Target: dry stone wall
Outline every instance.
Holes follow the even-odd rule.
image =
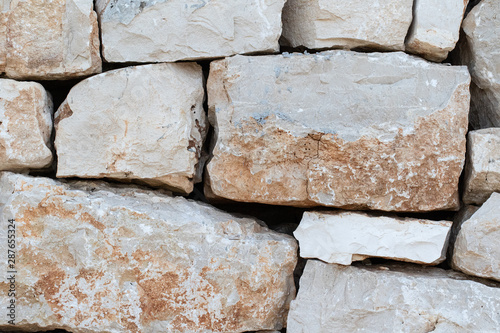
[[[6,0],[0,3],[0,280],[0,332],[64,330],[71,333],[360,332],[498,332],[500,325],[500,213],[500,105],[498,16],[500,8],[496,1],[430,0],[341,1],[337,0],[168,0]]]

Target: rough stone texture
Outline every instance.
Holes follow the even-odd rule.
[[[471,10],[465,19],[462,25],[463,30],[466,36],[466,42],[460,44],[460,52],[461,62],[468,65],[474,84],[471,85],[471,91],[472,97],[470,122],[474,129],[493,127],[500,127],[500,60],[500,22],[497,18],[500,14],[500,2],[495,0],[483,0]]]
[[[451,265],[455,243],[457,237],[463,223],[469,219],[479,208],[478,206],[470,205],[463,205],[460,209],[454,216],[453,221],[453,225],[450,234],[447,253],[447,262]]]
[[[33,82],[20,82],[8,79],[0,79],[0,170],[12,170],[18,171],[44,168],[51,165],[52,157],[50,138],[52,130],[52,115],[53,107],[52,100],[41,84]]]
[[[287,326],[287,333],[368,332],[496,332],[500,324],[500,290],[497,283],[494,287],[466,279],[462,274],[431,267],[425,268],[408,264],[404,265],[374,266],[359,267],[330,264],[309,260],[300,282],[300,287],[297,298],[291,303]]]
[[[426,264],[437,264],[445,260],[446,256],[447,242],[452,223],[451,221],[435,221],[419,219],[378,216],[371,216],[367,214],[351,212],[335,212],[305,212],[300,224],[293,234],[299,242],[300,248],[300,257],[305,258],[316,258],[331,263],[349,265],[354,261],[360,261],[370,257],[377,257]]]
[[[55,120],[56,132],[55,142],[58,158],[57,177],[108,178],[123,180],[137,180],[153,186],[164,186],[186,193],[192,192],[194,181],[200,181],[201,169],[198,165],[202,146],[207,130],[207,122],[203,108],[204,94],[202,68],[193,62],[180,64],[160,64],[131,67],[104,73],[87,79],[72,88],[66,100],[57,111]]]
[[[490,278],[500,281],[500,212],[498,208],[500,205],[500,193],[493,193],[489,199],[467,220],[463,222],[455,242],[452,264],[454,268],[469,274],[481,277]]]
[[[466,165],[465,172],[465,183],[463,197],[464,202],[470,204],[481,204],[486,201],[493,192],[500,192],[500,128],[490,128],[468,132]]]
[[[418,54],[429,60],[441,62],[447,58],[448,52],[454,49],[459,37],[459,31],[467,4],[469,0],[415,0],[413,11],[414,11],[413,21],[405,43],[407,52]]]
[[[54,0],[50,1],[40,0],[18,1],[4,0],[0,9],[4,9],[0,17],[0,60],[0,71],[4,67],[7,76],[12,78],[45,80],[50,79],[65,79],[89,75],[101,71],[100,47],[97,16],[93,9],[93,0]]]
[[[303,46],[314,49],[340,47],[349,49],[362,47],[363,48],[389,50],[404,50],[404,41],[412,20],[412,10],[413,0],[378,0],[375,5],[372,0],[360,0],[347,2],[339,0],[288,0],[283,11],[283,36],[288,44],[294,47]]]
[[[35,178],[5,172],[0,178],[0,194],[2,230],[0,250],[7,255],[7,219],[16,219],[16,287],[18,292],[16,326],[23,329],[39,330],[62,328],[75,333],[176,332],[235,332],[282,329],[289,303],[294,296],[293,270],[295,266],[297,245],[292,237],[272,232],[252,219],[238,218],[203,204],[154,192],[128,188],[112,188],[101,183],[82,182],[66,184],[45,178]],[[0,288],[0,300],[3,308],[8,303],[7,288]],[[6,323],[6,316],[1,317],[0,330],[4,331],[10,328]],[[0,273],[6,277],[6,265],[0,265]]]
[[[401,53],[377,53],[367,54],[344,51],[330,51],[312,55],[290,54],[257,57],[237,56],[211,63],[208,86],[210,122],[214,125],[216,140],[213,150],[213,156],[207,167],[207,183],[212,195],[238,201],[300,206],[324,205],[354,209],[371,209],[391,211],[427,211],[445,209],[459,209],[458,183],[465,157],[465,134],[467,130],[470,78],[466,68],[435,64]]]
[[[278,40],[281,34],[281,13],[285,0],[209,0],[200,0],[187,2],[183,0],[96,0],[96,8],[100,19],[104,58],[109,62],[165,62],[190,59],[203,59],[221,57],[242,53],[267,52],[275,52],[279,50]]]

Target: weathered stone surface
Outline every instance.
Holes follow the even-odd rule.
[[[470,205],[463,205],[458,212],[456,212],[453,218],[453,225],[450,234],[447,255],[447,261],[451,264],[453,256],[453,252],[455,244],[456,239],[463,223],[471,217],[479,208],[478,206]]]
[[[303,46],[314,49],[338,47],[351,49],[360,47],[373,49],[394,50],[404,50],[404,41],[412,20],[412,0],[380,0],[375,4],[368,0],[360,0],[347,2],[339,0],[288,0],[283,11],[283,36],[292,47]]]
[[[236,1],[214,0],[207,1],[203,0],[187,2],[182,0],[120,0],[116,1],[104,0],[96,0],[96,7],[100,21],[104,58],[109,62],[168,62],[177,60],[214,58],[243,53],[265,52],[275,52],[279,50],[278,40],[281,34],[281,14],[285,0],[240,0]]]
[[[447,58],[448,52],[454,49],[459,37],[459,31],[467,4],[469,0],[415,0],[413,21],[405,43],[406,47],[406,51],[420,55],[427,59],[440,62]]]
[[[360,261],[370,257],[380,257],[397,260],[427,264],[437,264],[443,261],[446,257],[447,242],[452,223],[451,221],[435,221],[419,219],[378,216],[372,216],[363,213],[349,212],[332,212],[305,212],[299,226],[293,233],[300,246],[300,256],[304,258],[317,258],[329,263],[349,265],[354,261]]]
[[[192,192],[194,181],[199,181],[201,169],[198,165],[202,146],[207,130],[207,122],[203,108],[204,94],[202,68],[195,63],[181,63],[179,64],[160,64],[131,67],[104,73],[87,79],[74,86],[65,101],[58,110],[55,117],[56,135],[55,143],[58,157],[57,177],[108,178],[123,180],[136,180],[155,186],[164,186],[186,193]]]
[[[50,138],[52,130],[52,113],[53,107],[52,100],[41,84],[33,82],[20,82],[8,79],[0,79],[0,170],[14,170],[18,171],[43,168],[51,165],[52,157]]]
[[[470,204],[481,204],[486,201],[493,192],[500,192],[500,128],[490,128],[474,131],[468,133],[464,191],[463,198],[464,202]]]
[[[208,174],[207,183],[213,195],[233,200],[283,205],[306,206],[324,205],[354,209],[371,209],[391,211],[427,211],[443,209],[458,209],[458,181],[465,158],[465,134],[467,130],[470,78],[466,68],[435,64],[401,53],[377,53],[367,54],[344,51],[330,51],[311,55],[293,54],[253,57],[237,56],[212,63],[208,81],[209,117],[215,128],[216,141],[211,160],[207,167]]]
[[[89,75],[101,71],[100,47],[97,16],[93,9],[93,0],[59,0],[47,1],[41,0],[19,1],[5,0],[0,7],[4,11],[0,16],[0,49],[0,68],[5,67],[6,76],[14,78],[46,80],[51,79],[65,79]]]
[[[493,193],[489,199],[467,220],[461,224],[461,227],[455,242],[452,263],[453,267],[468,274],[487,278],[491,278],[500,281],[500,212],[498,208],[500,205],[500,193]]]
[[[471,87],[472,100],[471,103],[471,114],[470,121],[473,128],[477,129],[491,127],[500,127],[500,60],[500,22],[497,18],[500,13],[500,2],[493,0],[483,0],[471,10],[465,19],[462,25],[463,30],[466,36],[466,43],[460,43],[460,54],[462,63],[468,65],[474,83]]]
[[[413,265],[366,266],[362,267],[336,265],[309,260],[300,282],[300,287],[297,298],[292,302],[287,324],[287,333],[301,333],[314,332],[319,333],[342,332],[483,332],[495,332],[500,324],[500,290],[497,284],[492,284],[497,288],[466,279],[463,274],[431,267],[425,268]]]
[[[23,329],[41,330],[51,328],[63,328],[74,333],[179,332],[241,332],[251,330],[282,329],[289,303],[294,296],[293,270],[296,262],[296,242],[292,237],[272,232],[250,218],[238,218],[203,204],[154,192],[128,188],[112,188],[101,183],[82,182],[65,184],[48,179],[5,173],[0,177],[0,194],[2,230],[0,250],[7,255],[7,219],[16,219],[16,288],[17,292],[16,313],[16,326]],[[0,301],[4,309],[9,301],[6,288],[0,288]],[[9,328],[5,314],[0,320],[0,330],[5,331]],[[6,277],[6,265],[0,265],[0,273]]]

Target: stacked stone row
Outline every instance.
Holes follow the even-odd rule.
[[[498,46],[500,3],[484,0],[473,6],[458,0],[384,0],[380,1],[264,0],[236,1],[96,0],[62,0],[5,1],[0,9],[0,152],[0,224],[16,224],[16,327],[26,330],[62,328],[72,332],[230,332],[285,330],[296,332],[496,331],[500,325],[500,249],[496,246],[500,228],[500,128]],[[229,214],[205,203],[184,199],[203,181],[203,198],[214,204],[252,203],[296,207],[306,210],[293,237],[269,230],[263,221]],[[78,79],[56,111],[43,81]],[[394,215],[458,210],[455,222]],[[301,258],[308,258],[297,295],[293,278],[299,244]],[[0,290],[3,309],[13,302],[8,287]],[[0,253],[8,253],[7,226],[1,232]],[[6,315],[0,320],[0,330],[13,328]],[[3,277],[13,270],[5,261],[0,270]],[[371,264],[369,257],[393,260],[382,264]],[[55,167],[54,179],[38,176]],[[433,267],[447,261],[454,270]]]

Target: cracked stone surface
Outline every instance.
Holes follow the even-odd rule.
[[[446,59],[449,52],[453,50],[459,38],[459,32],[465,10],[469,0],[415,0],[413,11],[414,11],[413,22],[405,42],[407,52],[418,54],[429,60],[440,62]]]
[[[345,51],[330,51],[311,55],[293,54],[254,57],[236,56],[211,63],[208,85],[209,118],[215,129],[215,142],[211,159],[207,166],[206,194],[213,199],[219,197],[237,201],[296,206],[329,206],[350,209],[370,209],[390,211],[427,211],[459,208],[458,181],[464,163],[469,101],[469,75],[465,67],[435,64],[401,53],[360,53]]]
[[[192,59],[208,59],[244,53],[267,52],[279,52],[278,40],[281,34],[281,12],[286,0],[199,0],[187,2],[183,0],[96,0],[96,7],[100,21],[104,58],[109,62],[167,62]]]
[[[51,80],[75,78],[101,72],[100,46],[97,16],[93,9],[93,0],[54,0],[50,1],[40,0],[19,1],[5,0],[0,3],[0,71],[5,72],[8,77],[19,79]]]
[[[2,230],[0,250],[7,254],[7,219],[16,219],[16,288],[18,295],[16,306],[16,327],[27,332],[60,328],[76,333],[203,332],[238,332],[262,330],[278,330],[283,327],[290,300],[295,296],[293,272],[296,262],[297,244],[292,237],[271,231],[253,219],[236,217],[207,205],[157,192],[141,190],[131,187],[111,187],[105,183],[89,182],[64,183],[41,177],[36,178],[4,172],[0,177],[0,195]],[[9,300],[6,288],[0,288],[0,303],[5,307]],[[0,320],[0,330],[4,332],[12,327],[7,325],[5,315]],[[0,265],[0,272],[5,278],[7,265]]]
[[[462,223],[455,242],[452,263],[453,268],[468,274],[481,277],[494,279],[500,282],[500,246],[499,242],[500,236],[500,213],[498,208],[500,204],[500,193],[493,193],[485,203],[467,220]]]
[[[364,266],[344,266],[309,260],[300,281],[300,288],[296,299],[292,301],[287,324],[287,333],[302,333],[315,332],[319,333],[342,332],[444,332],[495,332],[500,324],[500,291],[498,283],[485,284],[469,280],[462,274],[437,268],[403,264]]]
[[[0,79],[0,170],[25,171],[44,168],[50,166],[53,159],[50,140],[52,129],[52,116],[53,106],[51,97],[40,83],[32,82],[20,82],[8,79]]]
[[[360,261],[372,257],[379,257],[396,260],[426,264],[438,264],[446,259],[446,246],[452,223],[451,221],[434,221],[421,219],[380,216],[372,216],[367,214],[354,212],[320,211],[305,212],[299,226],[293,233],[300,246],[300,257],[305,258],[316,258],[329,263],[349,265],[354,261]]]
[[[360,48],[382,50],[405,50],[404,42],[412,20],[412,10],[413,0],[380,0],[375,3],[369,0],[358,0],[346,2],[339,0],[287,0],[283,12],[283,36],[292,47],[304,46],[313,49],[336,48],[340,47],[345,49]]]
[[[493,192],[500,192],[500,128],[490,128],[468,132],[466,166],[465,171],[463,201],[468,204],[481,204],[487,200]]]
[[[199,65],[192,63],[180,63],[178,64],[159,64],[129,67],[104,73],[87,79],[73,87],[55,115],[56,138],[55,143],[58,159],[57,177],[108,178],[126,181],[132,180],[157,187],[165,187],[179,192],[190,193],[193,189],[193,184],[201,180],[202,163],[200,162],[201,148],[207,132],[207,122],[203,108],[204,94],[202,69]]]

